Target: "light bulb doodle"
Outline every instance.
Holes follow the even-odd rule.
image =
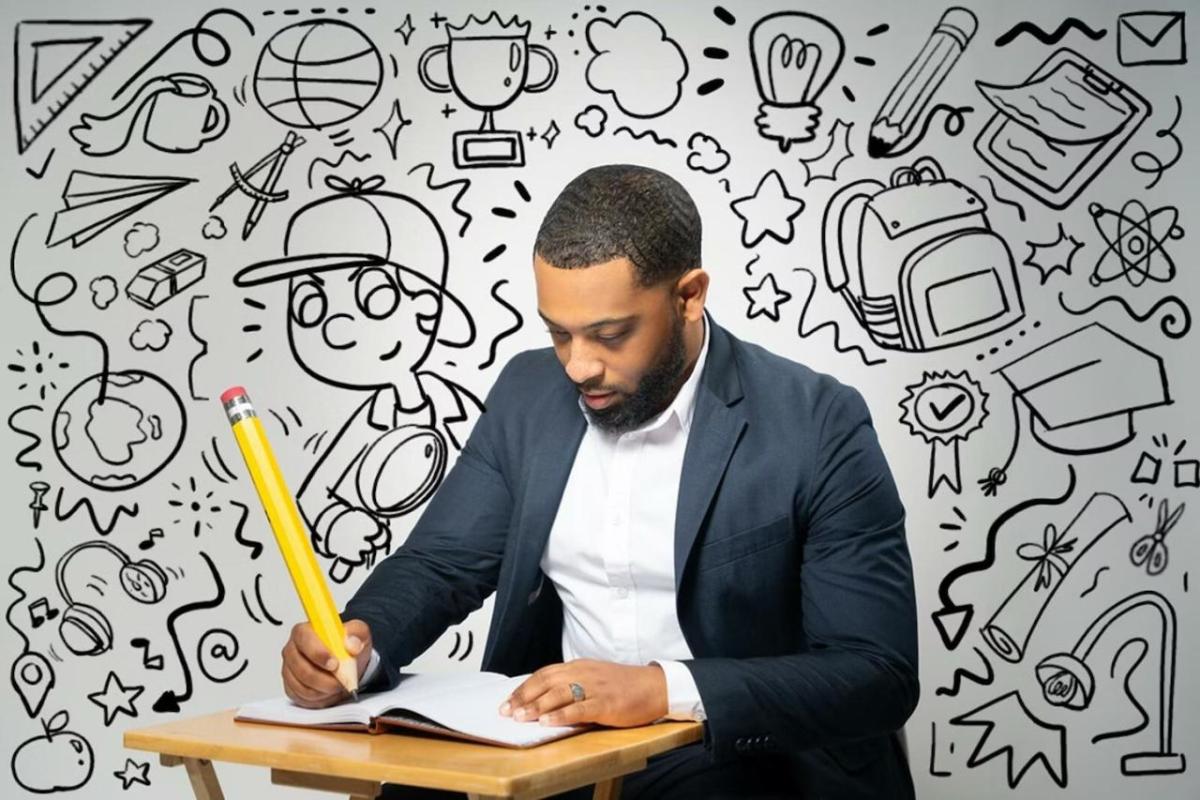
[[[750,53],[757,87],[762,100],[755,122],[762,137],[776,141],[785,154],[793,143],[813,140],[822,110],[815,104],[841,63],[844,52],[844,41],[841,33],[824,19],[807,13],[790,11],[771,14],[757,21],[750,31]]]

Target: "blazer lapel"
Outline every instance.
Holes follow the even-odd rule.
[[[738,402],[743,395],[730,335],[715,323],[706,312],[710,338],[709,351],[697,398],[681,472],[675,522],[675,586],[678,595],[689,556],[714,496],[747,423],[744,413]]]

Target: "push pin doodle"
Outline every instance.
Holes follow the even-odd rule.
[[[295,149],[305,143],[305,139],[296,135],[293,131],[289,131],[281,145],[254,164],[250,169],[243,174],[239,169],[236,162],[230,165],[230,172],[233,177],[233,183],[219,195],[209,209],[210,214],[225,200],[237,190],[254,199],[245,221],[242,232],[243,241],[247,239],[261,218],[268,204],[285,200],[289,194],[287,190],[276,191],[276,187],[288,158]],[[254,186],[249,179],[265,168],[269,170],[261,186]]]
[[[29,506],[33,513],[33,525],[34,529],[38,528],[42,512],[47,510],[48,508],[44,500],[46,494],[51,486],[44,481],[34,481],[29,484],[30,489],[33,493],[33,497]]]

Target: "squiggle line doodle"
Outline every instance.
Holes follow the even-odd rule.
[[[929,112],[923,122],[919,131],[909,144],[901,149],[889,150],[886,156],[894,157],[907,154],[920,144],[940,111],[946,114],[943,120],[943,132],[952,138],[957,136],[964,130],[966,121],[965,115],[974,111],[973,106],[954,106],[938,102]]]
[[[613,130],[613,135],[624,132],[629,135],[632,139],[637,140],[644,138],[649,137],[653,140],[655,144],[668,146],[672,148],[677,148],[677,144],[673,139],[661,137],[653,129],[648,129],[640,133],[636,133],[627,126],[622,126]]]
[[[1123,680],[1123,689],[1127,697],[1142,718],[1139,723],[1129,728],[1101,733],[1092,737],[1091,742],[1095,744],[1106,739],[1120,738],[1138,733],[1148,726],[1150,718],[1144,707],[1138,701],[1135,694],[1130,687],[1130,681],[1134,673],[1148,654],[1150,650],[1149,643],[1145,638],[1137,637],[1125,642],[1115,653],[1110,663],[1109,678],[1115,678],[1117,665],[1124,651],[1132,645],[1140,645],[1142,649],[1128,669]]]
[[[179,618],[193,611],[218,607],[224,599],[225,589],[220,574],[212,560],[207,554],[202,551],[198,554],[205,562],[216,586],[216,596],[210,600],[202,600],[186,604],[175,609],[168,616],[166,622],[167,631],[174,645],[177,657],[182,670],[185,685],[183,691],[178,694],[169,689],[164,691],[153,705],[153,710],[159,713],[180,711],[180,703],[191,699],[193,692],[193,682],[190,668],[175,627]]]
[[[521,328],[523,324],[523,317],[517,308],[505,301],[498,293],[499,288],[508,283],[508,279],[501,279],[494,284],[491,290],[492,297],[515,316],[514,324],[497,335],[490,344],[488,358],[478,366],[482,371],[495,363],[497,348],[500,342]]]
[[[37,573],[41,571],[45,565],[44,549],[39,539],[35,537],[34,541],[38,552],[38,562],[36,566],[24,566],[16,568],[8,577],[7,583],[18,595],[6,611],[5,620],[23,641],[22,652],[28,651],[30,642],[28,638],[20,627],[14,623],[11,616],[14,609],[24,601],[27,593],[14,581],[17,575],[24,572]]]
[[[1056,44],[1072,30],[1077,30],[1086,37],[1094,41],[1102,39],[1107,33],[1107,29],[1094,30],[1078,18],[1072,17],[1066,17],[1054,31],[1048,33],[1033,23],[1028,21],[1019,22],[996,39],[994,44],[998,47],[1003,47],[1011,43],[1023,33],[1027,34],[1046,45]]]
[[[93,527],[100,535],[105,536],[110,535],[123,513],[131,518],[138,516],[139,511],[139,504],[135,502],[130,508],[119,502],[107,524],[102,525],[98,518],[94,507],[90,499],[84,496],[79,499],[64,513],[62,509],[63,489],[59,487],[55,496],[54,512],[56,519],[61,522],[74,516],[82,506],[85,509]]]
[[[190,35],[193,54],[198,60],[210,67],[221,66],[228,62],[231,52],[229,42],[219,33],[207,27],[207,23],[215,16],[224,15],[231,16],[243,23],[253,37],[256,33],[255,28],[248,18],[236,10],[225,8],[218,8],[210,11],[204,15],[194,27],[183,30],[169,41],[150,59],[146,62],[123,84],[112,94],[112,99],[116,99],[157,61],[179,42]],[[201,47],[202,35],[214,41],[223,54],[214,58],[205,55]]]
[[[1000,203],[1014,207],[1018,215],[1019,221],[1026,222],[1026,212],[1023,206],[1017,202],[999,195],[992,180],[988,175],[979,175],[987,184],[993,197]]]
[[[263,576],[260,572],[256,577],[255,582],[255,595],[264,617],[275,626],[280,626],[283,624],[281,620],[274,618],[267,610],[261,591],[261,583]]]
[[[317,157],[310,163],[307,172],[307,184],[310,189],[314,188],[312,181],[314,167],[320,164],[324,164],[328,166],[331,171],[338,169],[348,156],[352,158],[356,163],[360,163],[371,158],[371,154],[359,155],[349,150],[344,150],[337,160],[332,162],[323,157]]]
[[[469,188],[471,184],[468,179],[457,179],[438,184],[433,183],[434,165],[430,162],[423,162],[410,169],[406,174],[410,175],[417,170],[427,166],[429,172],[425,179],[426,187],[435,191],[456,185],[460,187],[451,203],[451,208],[464,219],[458,233],[460,239],[464,234],[473,218],[471,214],[463,210],[459,205],[463,195]]]
[[[1134,153],[1131,158],[1131,164],[1138,171],[1148,174],[1153,173],[1155,178],[1144,188],[1151,189],[1160,181],[1164,172],[1176,164],[1182,156],[1183,149],[1181,139],[1173,132],[1181,118],[1182,108],[1180,97],[1175,95],[1176,113],[1170,124],[1165,128],[1156,131],[1155,136],[1159,138],[1169,138],[1173,141],[1176,152],[1168,161],[1164,162],[1154,154],[1148,151],[1139,151]]]
[[[8,427],[15,433],[30,438],[33,442],[17,453],[15,461],[19,466],[30,468],[40,472],[44,466],[39,462],[25,458],[28,454],[36,449],[42,441],[41,437],[33,431],[18,427],[15,423],[17,416],[26,411],[31,410],[42,411],[42,406],[30,404],[17,408],[7,418]]]
[[[963,681],[968,680],[980,686],[990,686],[994,681],[994,671],[990,662],[983,651],[977,647],[972,647],[973,650],[983,664],[986,674],[982,675],[968,671],[964,668],[955,669],[953,674],[952,685],[948,687],[937,687],[935,695],[955,697],[959,694]]]
[[[797,332],[801,339],[809,338],[825,328],[833,328],[833,345],[837,353],[855,352],[866,366],[875,366],[886,362],[886,358],[870,359],[864,349],[858,345],[843,346],[840,341],[841,331],[836,322],[831,320],[820,324],[806,331],[804,330],[806,314],[816,283],[816,276],[812,271],[805,268],[795,268],[792,272],[802,272],[807,274],[809,278],[809,286],[801,305]]]
[[[1063,294],[1061,291],[1058,296],[1059,305],[1068,313],[1077,316],[1085,315],[1102,305],[1113,303],[1120,305],[1129,316],[1140,323],[1146,322],[1165,306],[1173,303],[1179,314],[1178,318],[1175,313],[1169,312],[1163,315],[1159,322],[1160,330],[1168,337],[1174,339],[1182,338],[1190,331],[1191,317],[1189,309],[1181,299],[1174,295],[1169,295],[1161,299],[1144,314],[1138,314],[1123,297],[1115,295],[1105,297],[1082,309],[1073,309],[1065,303]]]
[[[249,512],[248,506],[235,500],[231,500],[229,504],[239,509],[239,518],[235,528],[235,541],[251,550],[250,560],[256,559],[261,555],[263,548],[262,543],[251,540],[244,537],[244,528]]]
[[[1098,569],[1094,575],[1093,580],[1091,585],[1079,595],[1082,598],[1093,592],[1098,587],[1100,576],[1102,573],[1110,569],[1108,566],[1103,566]]]
[[[197,395],[195,391],[194,370],[198,361],[208,353],[208,342],[200,337],[195,328],[195,305],[198,300],[207,299],[209,295],[195,295],[189,300],[188,323],[189,333],[200,346],[200,351],[189,362],[187,375],[190,399],[197,401],[204,401],[210,398]]]

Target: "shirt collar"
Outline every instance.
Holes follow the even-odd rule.
[[[671,418],[677,419],[684,434],[688,433],[694,414],[697,389],[706,361],[709,344],[707,314],[702,319],[702,344],[695,364],[688,378],[679,390],[671,404],[657,416],[637,429],[638,432],[645,432],[659,428]],[[582,413],[590,427],[593,423],[587,413],[587,407],[581,395],[577,400]]]

